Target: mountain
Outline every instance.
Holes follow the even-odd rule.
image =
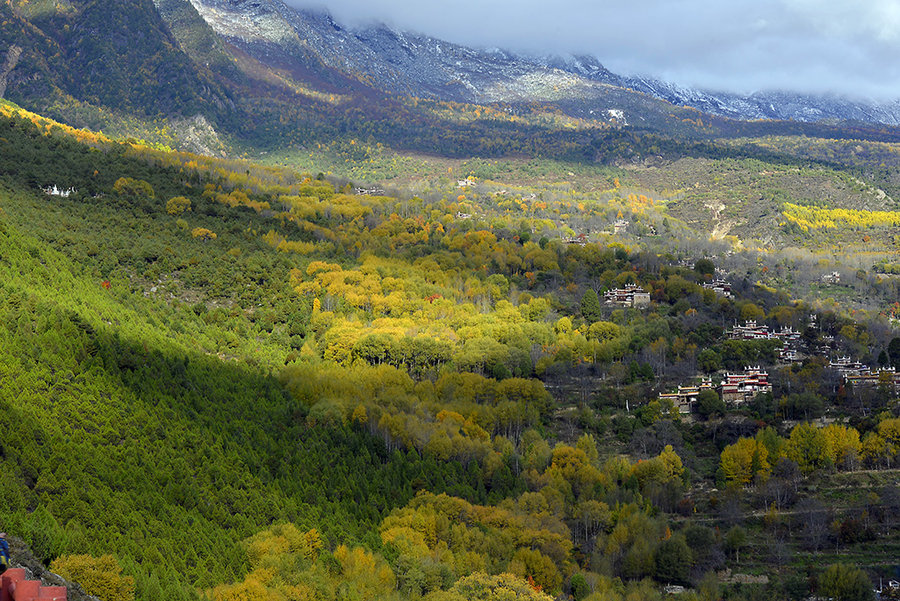
[[[658,121],[658,117],[672,112],[672,106],[614,84],[617,78],[595,60],[586,57],[569,63],[555,59],[531,59],[498,49],[479,50],[382,25],[361,29],[346,28],[323,11],[295,9],[277,0],[190,0],[192,5],[211,28],[230,44],[262,62],[281,66],[309,64],[311,53],[324,64],[390,94],[477,104],[550,102],[572,99],[583,100],[585,117],[625,123],[624,106],[636,121]]]
[[[633,91],[679,106],[686,105],[714,115],[743,120],[770,119],[809,122],[828,120],[900,125],[900,102],[882,103],[831,96],[778,92],[761,92],[743,96],[737,94],[689,88],[651,78],[616,75],[604,67],[595,56],[565,56],[529,57],[498,49],[475,49],[380,24],[361,28],[347,28],[322,11],[291,8],[279,0],[190,0],[202,17],[224,38],[263,58],[274,49],[309,49],[332,68],[356,74],[376,87],[394,93],[471,103],[579,101],[580,114],[609,120],[636,102],[645,111],[647,102],[634,98]],[[632,110],[632,124],[643,116],[641,110]]]
[[[3,39],[23,49],[22,55],[7,79],[8,96],[16,100],[25,99],[47,106],[71,98],[92,105],[145,117],[168,115],[191,116],[198,113],[216,114],[227,110],[231,103],[226,90],[213,81],[208,72],[194,63],[182,52],[150,0],[125,0],[118,2],[81,1],[31,4],[22,2],[0,4],[0,16],[3,20]]]
[[[806,122],[831,121],[850,121],[895,126],[900,125],[900,101],[882,102],[861,100],[826,94],[817,95],[772,91],[742,95],[719,91],[700,90],[664,82],[650,78],[632,77],[623,77],[618,79],[619,84],[678,105],[688,105],[705,112],[730,118],[746,120],[762,119],[791,120]]]
[[[680,88],[649,79],[625,78],[609,71],[594,56],[528,57],[497,49],[475,49],[382,25],[363,28],[346,28],[323,11],[297,10],[278,0],[122,0],[108,10],[97,0],[72,0],[36,3],[6,0],[0,4],[0,91],[18,104],[72,124],[204,153],[230,147],[275,148],[348,137],[375,138],[395,149],[468,155],[545,154],[565,148],[569,156],[616,144],[596,143],[597,137],[622,137],[611,130],[631,129],[684,139],[781,133],[882,140],[893,139],[891,134],[859,124],[850,132],[846,123],[898,123],[895,106],[876,107],[839,99],[761,95],[749,99]],[[494,113],[472,120],[477,105],[489,105]],[[748,122],[744,119],[791,119],[795,122]],[[467,105],[447,108],[432,103],[448,101]],[[820,118],[825,121],[804,127],[802,122]],[[514,127],[504,120],[519,119]]]

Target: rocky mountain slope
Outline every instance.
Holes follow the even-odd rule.
[[[536,145],[526,143],[538,134],[551,137],[540,144],[544,148],[586,149],[601,123],[682,139],[779,134],[881,140],[894,134],[862,124],[848,134],[846,122],[900,124],[900,109],[830,98],[762,95],[747,98],[698,92],[647,79],[624,78],[609,71],[594,56],[527,57],[496,49],[475,49],[381,25],[364,28],[347,28],[322,11],[296,10],[280,0],[123,0],[107,11],[99,0],[73,0],[33,3],[22,0],[4,0],[0,2],[0,86],[11,101],[74,125],[158,141],[171,146],[203,152],[207,146],[184,142],[194,137],[179,124],[208,122],[211,135],[240,139],[254,147],[276,147],[344,136],[376,137],[386,145],[421,152],[492,153],[535,153]],[[494,106],[515,115],[560,111],[581,119],[593,133],[574,141],[572,131],[553,132],[534,119],[515,131],[525,142],[508,145],[510,125],[497,121],[459,121],[434,106],[407,102],[408,97]],[[842,123],[838,131],[821,124],[803,125],[816,119]],[[741,122],[745,119],[790,119],[794,122]]]
[[[808,95],[786,92],[758,92],[745,96],[725,92],[707,91],[683,87],[649,78],[632,78],[620,78],[620,84],[678,105],[687,105],[712,114],[741,120],[764,119],[789,120],[805,122],[830,121],[854,121],[895,126],[900,125],[900,101],[883,103],[842,97],[834,95]]]
[[[215,32],[259,57],[273,54],[274,49],[292,52],[311,51],[330,67],[355,74],[379,88],[395,93],[465,102],[579,101],[571,107],[584,116],[608,116],[610,94],[626,106],[634,91],[678,106],[687,105],[702,111],[734,119],[772,119],[804,121],[854,121],[900,125],[900,102],[880,103],[829,96],[804,95],[782,92],[760,92],[748,96],[681,87],[651,78],[621,76],[607,70],[594,56],[528,57],[498,49],[475,49],[380,24],[363,28],[347,28],[322,11],[293,9],[279,0],[189,0]]]

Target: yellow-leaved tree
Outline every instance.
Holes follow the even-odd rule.
[[[205,228],[198,227],[193,229],[191,233],[193,238],[198,238],[205,241],[208,240],[213,240],[217,238],[217,234]]]
[[[191,210],[191,200],[183,196],[177,196],[168,200],[166,204],[166,210],[168,214],[177,216]]]
[[[735,443],[726,447],[722,452],[720,460],[723,473],[727,482],[743,485],[750,484],[756,475],[767,476],[770,472],[770,465],[768,461],[768,450],[763,443],[752,438],[741,438]]]
[[[115,557],[111,555],[104,555],[100,557],[95,557],[88,555],[63,555],[53,561],[50,567],[51,571],[68,580],[79,583],[87,594],[98,597],[101,601],[132,601],[135,597],[135,583],[133,577],[121,575],[122,569]]]
[[[328,552],[319,532],[315,529],[304,531],[291,524],[280,524],[258,533],[246,541],[247,557],[251,569],[242,581],[218,586],[205,593],[214,601],[249,601],[327,599],[346,598],[365,600],[399,599],[396,589],[396,577],[388,564],[381,556],[359,547],[338,546],[334,553]]]

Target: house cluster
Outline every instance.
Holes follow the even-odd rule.
[[[823,275],[821,278],[821,282],[828,284],[839,284],[841,280],[840,273],[835,271],[831,273]]]
[[[702,390],[716,390],[710,378],[703,378],[698,386],[678,386],[677,392],[669,393],[661,393],[658,398],[662,401],[670,401],[674,407],[678,409],[679,413],[688,414],[692,412]]]
[[[377,196],[385,195],[385,191],[383,189],[375,187],[371,188],[367,188],[357,187],[355,190],[356,195]]]
[[[900,373],[896,372],[895,367],[869,370],[858,374],[844,376],[845,381],[857,387],[875,387],[883,385],[891,387],[896,392],[900,391]]]
[[[802,358],[799,353],[796,349],[790,346],[784,346],[779,352],[778,358],[780,362],[785,363],[793,363],[802,361]]]
[[[861,362],[853,360],[848,355],[829,361],[829,368],[836,370],[845,378],[849,376],[857,376],[869,371],[869,367]]]
[[[702,287],[713,291],[718,295],[728,298],[733,298],[731,284],[723,279],[716,279],[711,282],[704,283]]]
[[[759,324],[754,320],[748,320],[742,325],[735,324],[732,329],[728,331],[729,338],[733,340],[755,340],[776,339],[787,343],[798,342],[801,336],[800,332],[795,330],[789,326],[784,326],[778,331],[770,330],[768,326],[764,324]]]
[[[476,180],[472,177],[468,177],[464,180],[458,180],[457,184],[459,188],[464,188],[473,186],[476,184]]]
[[[49,186],[42,189],[44,193],[50,196],[56,196],[64,198],[68,198],[69,196],[77,191],[75,188],[62,189],[55,185]]]
[[[616,235],[624,234],[630,224],[630,222],[626,220],[622,219],[618,219],[614,222],[614,226],[613,230]]]
[[[628,307],[648,306],[650,302],[650,294],[638,285],[628,284],[623,288],[610,290],[604,293],[604,303],[611,305],[616,305]]]
[[[743,372],[735,373],[727,373],[721,385],[721,395],[724,402],[735,405],[751,401],[758,394],[772,391],[772,386],[768,379],[768,372],[761,370],[760,366],[746,367]]]
[[[742,325],[736,325],[727,333],[732,340],[778,340],[782,342],[782,347],[779,352],[779,360],[783,363],[790,363],[803,360],[797,348],[801,337],[800,332],[787,325],[777,331],[770,330],[765,324],[759,324],[754,320],[748,320]]]
[[[830,361],[829,367],[838,371],[841,375],[844,382],[860,387],[875,387],[881,385],[891,386],[896,391],[900,390],[900,374],[892,367],[888,368],[874,369],[846,356]]]
[[[704,378],[697,386],[679,386],[676,392],[660,394],[659,399],[670,401],[678,410],[680,414],[689,414],[693,412],[700,393],[705,390],[712,390],[717,392],[725,403],[733,406],[737,406],[750,401],[758,394],[772,391],[772,386],[768,379],[768,373],[757,367],[746,367],[744,371],[735,373],[728,372],[717,388],[710,378]]]
[[[574,244],[582,246],[586,245],[587,241],[587,235],[582,233],[575,236],[565,238],[565,242],[568,244]]]
[[[757,324],[756,320],[747,320],[743,325],[735,324],[732,329],[727,332],[730,339],[735,340],[750,340],[769,339],[771,336],[768,326],[764,324]]]

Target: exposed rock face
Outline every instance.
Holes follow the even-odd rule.
[[[203,116],[198,114],[191,118],[172,122],[172,126],[176,133],[181,147],[196,154],[222,157],[226,156],[225,147],[212,126]]]
[[[52,586],[66,586],[68,601],[100,601],[98,598],[87,594],[79,584],[68,581],[47,569],[34,555],[23,540],[10,535],[7,539],[10,545],[11,567],[24,568],[29,579],[36,579],[41,581],[43,585]]]
[[[22,48],[13,44],[7,51],[5,60],[0,68],[0,100],[4,97],[7,87],[9,75],[16,66],[22,53]]]

